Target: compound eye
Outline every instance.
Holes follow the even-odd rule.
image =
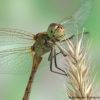
[[[53,33],[53,30],[51,30],[51,33]]]

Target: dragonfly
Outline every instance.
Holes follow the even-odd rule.
[[[88,17],[90,13],[92,6],[92,0],[85,0],[85,1],[81,6],[72,16],[68,18],[64,18],[64,19],[56,23],[52,23],[48,26],[47,31],[38,33],[35,36],[33,33],[22,30],[17,29],[1,28],[0,29],[0,73],[5,74],[18,74],[18,75],[30,72],[30,75],[29,80],[27,84],[23,98],[23,100],[29,100],[29,96],[31,91],[31,89],[35,74],[41,61],[42,61],[43,56],[47,53],[49,53],[48,60],[50,63],[50,71],[57,74],[64,75],[66,76],[66,71],[61,68],[57,65],[57,55],[61,53],[64,56],[66,56],[62,51],[57,44],[57,43],[61,43],[67,40],[68,39],[73,39],[73,37],[77,36],[79,32],[82,27],[83,27],[84,23]],[[59,70],[60,71],[57,71],[53,70],[53,60],[54,62],[55,68]],[[59,48],[60,52],[55,52],[57,51],[56,48]],[[30,66],[32,67],[27,67]]]

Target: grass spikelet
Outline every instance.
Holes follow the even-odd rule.
[[[83,38],[84,35],[82,34],[81,36],[76,39],[77,40],[73,42],[72,40],[66,40],[67,46],[68,44],[67,54],[66,59],[65,57],[66,61],[67,68],[66,72],[68,76],[67,77],[68,86],[67,87],[67,93],[71,100],[93,100],[92,96],[93,88],[92,90],[93,84],[93,83],[91,79],[90,72],[91,69],[89,65],[88,56],[87,51],[85,46],[84,48],[83,41],[84,43]]]

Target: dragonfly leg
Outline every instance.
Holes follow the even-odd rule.
[[[51,53],[50,57],[51,55],[50,59],[51,57],[50,62],[50,71],[54,73],[62,75],[67,76],[67,75],[53,70],[52,66],[53,56],[52,58],[53,54],[53,49],[51,49],[51,51],[50,55]]]
[[[48,59],[49,62],[51,58],[51,56],[52,51],[51,49]]]
[[[73,35],[61,41],[61,43],[67,40],[73,39],[76,35],[74,33]],[[84,32],[82,33],[86,35],[90,33],[86,31],[87,32]],[[78,38],[81,34],[80,32],[78,35]]]
[[[48,58],[48,61],[50,61],[51,57],[51,51]],[[60,54],[61,54],[61,50],[60,52],[56,53],[56,56]],[[54,56],[53,57],[54,59]]]
[[[71,36],[61,41],[61,43],[67,40],[74,39],[72,38],[76,36],[74,35]]]
[[[48,59],[49,62],[51,58],[52,53],[51,55],[52,51],[51,49]],[[57,53],[55,54],[58,55],[62,52],[61,51]],[[52,56],[53,58],[55,57],[53,56]],[[51,48],[52,50],[52,47]]]
[[[54,46],[54,57],[55,67],[59,70],[65,73],[66,75],[66,72],[62,69],[59,67],[58,68],[56,56],[56,50]]]

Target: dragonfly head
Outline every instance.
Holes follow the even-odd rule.
[[[48,37],[52,39],[53,38],[54,38],[60,41],[60,39],[61,41],[64,36],[64,27],[62,25],[55,23],[51,23],[48,28],[47,33],[48,33]]]

